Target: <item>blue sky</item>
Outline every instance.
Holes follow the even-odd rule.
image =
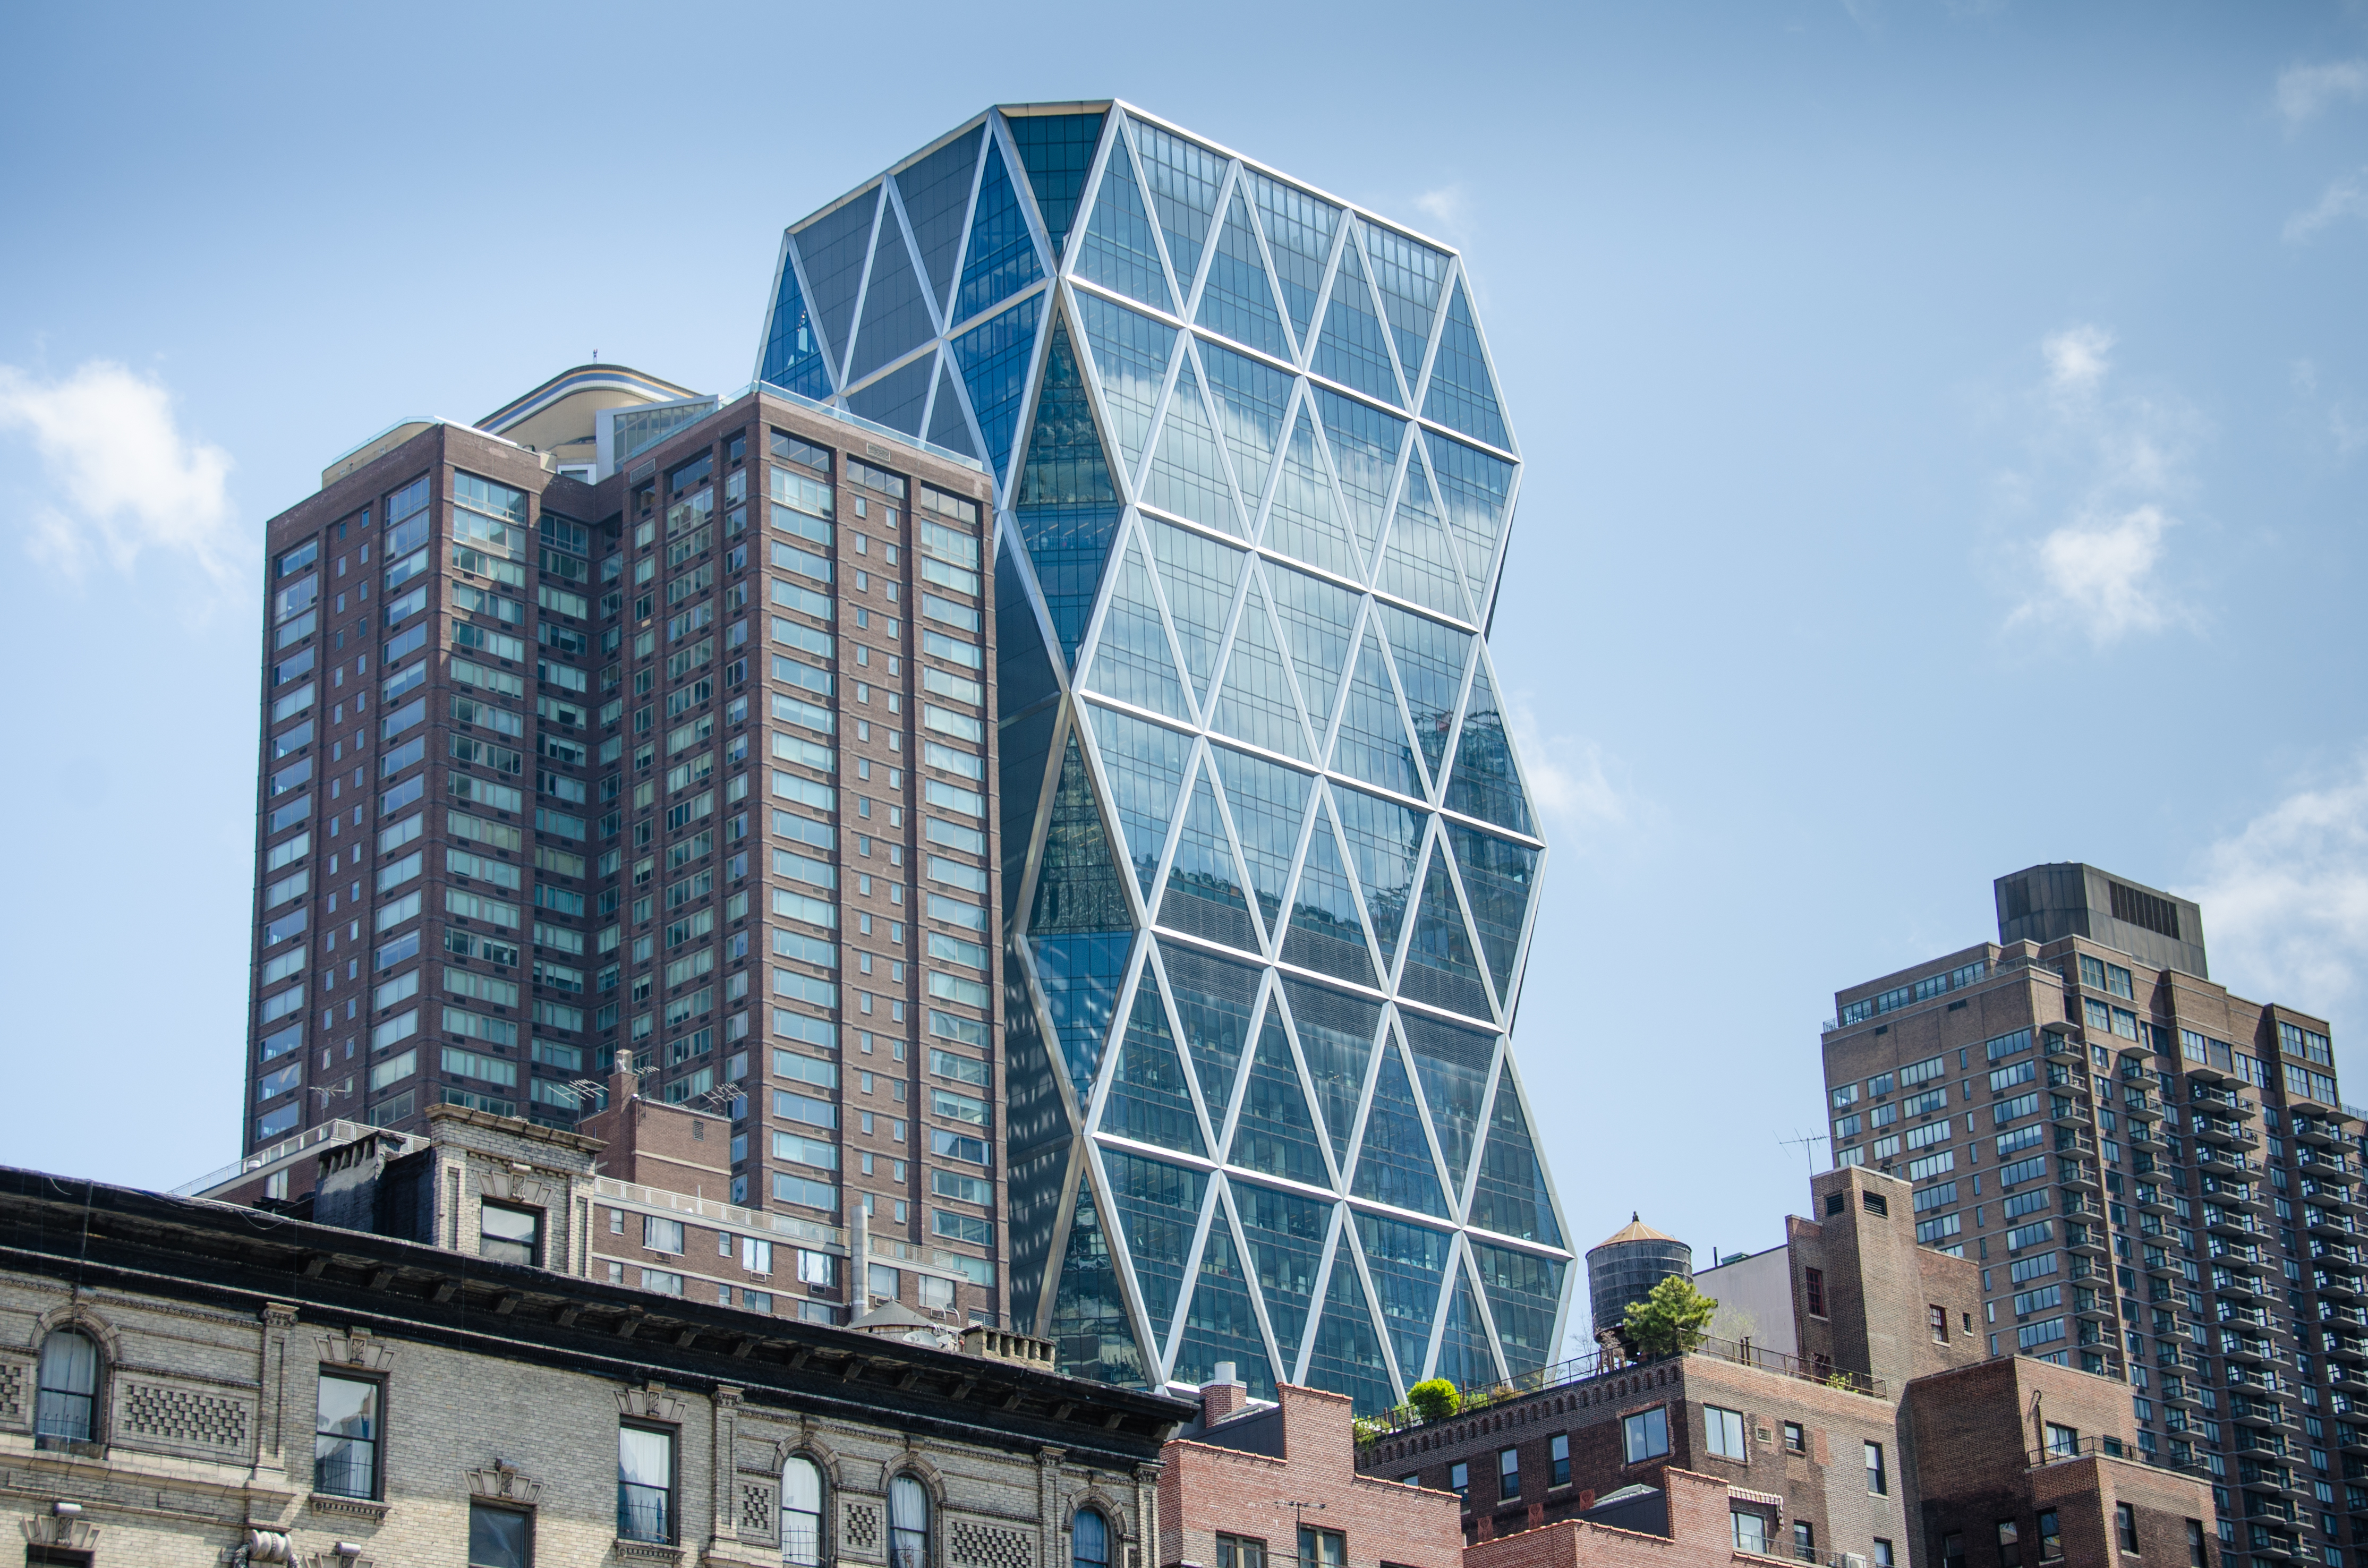
[[[2344,1063],[2368,994],[2368,724],[2359,606],[2368,539],[2368,11],[2357,6],[1802,4],[1669,7],[1190,7],[1172,36],[1143,8],[919,9],[885,32],[852,7],[646,8],[14,9],[0,41],[45,68],[1,100],[0,641],[19,764],[0,773],[0,805],[18,823],[0,978],[11,1001],[0,1160],[165,1186],[234,1153],[248,944],[260,524],[313,491],[327,460],[405,415],[475,416],[593,352],[712,391],[745,384],[780,227],[988,102],[1117,95],[1463,246],[1529,467],[1494,637],[1554,841],[1517,1044],[1576,1239],[1587,1245],[1637,1210],[1703,1251],[1772,1244],[1808,1165],[1777,1140],[1819,1130],[1816,1040],[1834,989],[1993,935],[1989,879],[2034,861],[2082,858],[2203,899],[2216,979],[2330,1016]]]

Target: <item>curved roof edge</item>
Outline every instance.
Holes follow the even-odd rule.
[[[656,401],[669,401],[700,395],[690,389],[622,365],[593,363],[569,368],[477,421],[476,427],[496,434],[517,425],[566,396],[588,391],[620,391]]]

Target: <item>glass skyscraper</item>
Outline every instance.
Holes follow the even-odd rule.
[[[759,354],[758,378],[985,462],[997,497],[996,613],[1009,1308],[1015,1327],[1053,1337],[1068,1369],[1121,1383],[1201,1382],[1226,1360],[1259,1392],[1283,1379],[1334,1389],[1379,1408],[1427,1375],[1480,1386],[1551,1361],[1565,1318],[1571,1254],[1508,1048],[1544,847],[1504,721],[1486,639],[1521,468],[1457,255],[1117,102],[1006,107],[985,113],[788,231]]]

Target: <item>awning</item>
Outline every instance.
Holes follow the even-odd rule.
[[[1785,1499],[1781,1495],[1755,1492],[1729,1485],[1730,1500],[1768,1506],[1781,1510],[1785,1506]]]

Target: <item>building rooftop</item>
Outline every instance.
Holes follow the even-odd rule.
[[[1638,1242],[1675,1242],[1679,1239],[1643,1224],[1637,1211],[1633,1211],[1630,1223],[1606,1239],[1599,1247]]]

